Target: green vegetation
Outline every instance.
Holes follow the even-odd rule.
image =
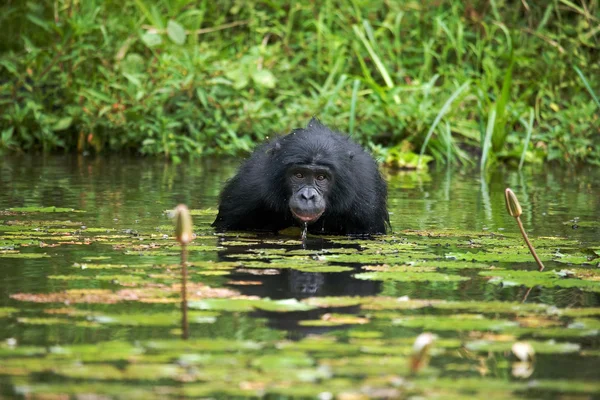
[[[0,150],[135,151],[145,154],[162,154],[177,162],[185,155],[234,154],[246,152],[268,136],[303,126],[312,114],[341,130],[349,131],[380,158],[394,165],[415,166],[428,160],[413,155],[431,156],[440,163],[475,164],[478,157],[483,170],[501,160],[513,164],[547,161],[600,164],[599,119],[600,64],[596,60],[600,45],[600,4],[599,0],[538,2],[510,0],[485,0],[423,2],[411,1],[322,0],[315,2],[273,2],[149,0],[60,0],[45,2],[8,0],[0,8],[0,109]]]

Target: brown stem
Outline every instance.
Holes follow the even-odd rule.
[[[565,53],[565,49],[557,42],[553,40],[548,37],[541,34],[528,28],[522,28],[521,30],[524,32],[528,33],[537,37],[541,39],[549,44],[554,47],[557,48],[560,53],[563,54]]]
[[[245,20],[241,21],[237,21],[219,26],[207,28],[199,29],[195,31],[191,31],[199,35],[201,34],[214,32],[238,26],[247,24],[251,21],[249,20]]]
[[[516,217],[516,218],[519,228],[524,239],[532,255],[537,263],[539,267],[539,272],[543,271],[544,267],[543,263],[542,262],[539,258],[534,248],[529,240],[519,216]]]
[[[524,304],[527,299],[530,293],[533,288],[534,287],[530,287],[527,291],[522,300],[522,304],[523,302]]]
[[[243,25],[250,23],[250,20],[244,20],[240,21],[236,21],[222,25],[213,27],[205,28],[194,30],[186,30],[186,34],[195,34],[200,35],[202,34],[215,32],[226,29]],[[142,25],[141,27],[146,30],[152,33],[165,33],[167,29],[159,29],[151,25]]]
[[[51,61],[50,62],[46,67],[39,75],[36,80],[39,81],[46,75],[57,62],[62,55],[63,55],[63,51],[58,51]]]
[[[181,276],[181,302],[182,322],[181,320],[182,328],[182,339],[186,340],[189,336],[188,328],[187,309],[187,250],[185,245],[182,245],[181,258],[181,265],[182,269]]]

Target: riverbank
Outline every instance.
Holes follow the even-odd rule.
[[[268,137],[303,126],[313,114],[340,130],[349,132],[378,158],[394,165],[415,164],[415,154],[429,155],[439,163],[494,165],[545,162],[600,164],[600,105],[597,98],[600,86],[598,1],[587,1],[585,7],[561,0],[539,5],[521,1],[413,2],[363,2],[273,3],[201,2],[197,6],[183,2],[128,0],[119,2],[59,0],[46,5],[11,1],[1,7],[0,23],[3,27],[0,62],[0,151],[58,150],[98,152],[129,151],[151,155],[164,155],[176,162],[188,155],[243,154]]]

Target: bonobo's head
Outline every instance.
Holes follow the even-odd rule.
[[[288,210],[299,223],[312,224],[324,218],[336,225],[337,218],[350,219],[356,215],[353,211],[357,203],[356,198],[360,192],[371,193],[372,180],[363,177],[368,174],[376,167],[373,160],[361,147],[350,140],[348,136],[333,132],[313,118],[305,129],[295,129],[289,134],[269,143],[267,151],[270,163],[268,169],[271,184],[265,202],[282,213]],[[357,190],[356,186],[360,186],[361,190]],[[365,208],[369,208],[366,202]]]
[[[327,167],[316,164],[292,165],[287,171],[286,180],[288,184],[289,202],[289,207],[294,217],[300,222],[310,224],[318,220],[324,212],[326,208],[327,198],[332,186],[333,176],[332,171]]]

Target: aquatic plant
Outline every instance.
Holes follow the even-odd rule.
[[[513,191],[509,187],[505,191],[505,198],[507,210],[510,215],[516,219],[520,231],[531,253],[535,260],[538,265],[540,273],[544,269],[544,265],[537,254],[527,235],[525,231],[522,223],[520,217],[522,213],[522,209],[520,204],[516,196]]]

